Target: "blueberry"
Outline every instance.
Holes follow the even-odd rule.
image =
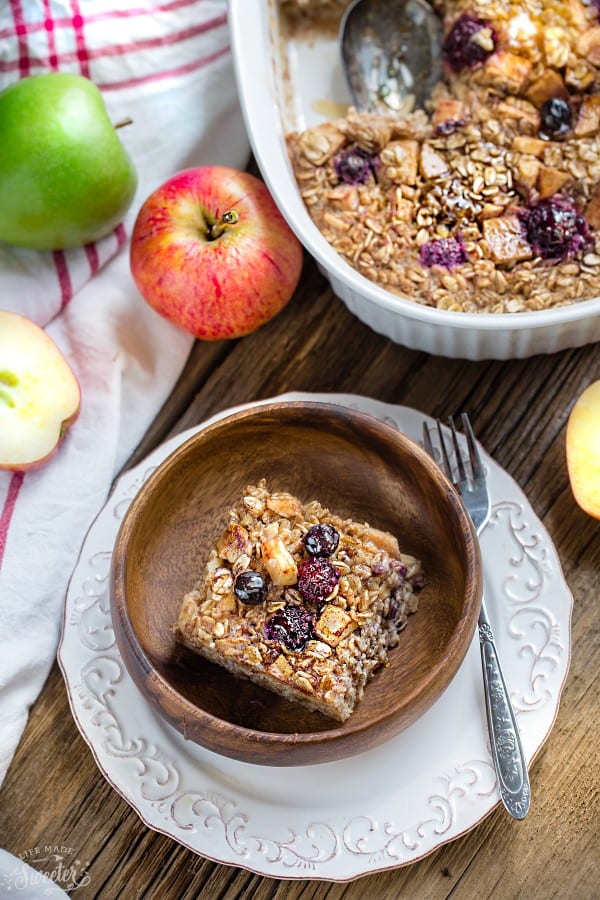
[[[566,198],[553,197],[539,202],[521,214],[521,220],[528,240],[535,254],[545,259],[559,260],[571,257],[588,244],[590,236],[589,227],[584,219]]]
[[[572,110],[568,101],[561,97],[555,97],[549,99],[544,102],[540,110],[541,120],[541,133],[548,136],[555,137],[560,137],[569,132],[572,120]]]
[[[303,650],[306,644],[314,635],[314,621],[310,612],[303,607],[288,604],[269,617],[265,623],[264,632],[267,640],[278,642],[290,650],[297,651]]]
[[[439,265],[451,269],[463,264],[467,261],[467,256],[463,240],[461,236],[457,238],[452,237],[434,240],[421,245],[419,249],[420,260],[424,266],[430,267],[434,265]]]
[[[234,592],[237,598],[243,603],[249,605],[258,605],[264,601],[267,591],[267,586],[264,578],[258,571],[248,570],[239,574],[236,578],[234,584]]]
[[[459,72],[466,68],[472,68],[484,62],[495,52],[497,37],[489,22],[470,14],[466,13],[458,17],[443,42],[442,49],[445,60],[455,72]]]
[[[337,156],[334,160],[334,166],[338,179],[342,182],[350,184],[362,184],[368,181],[374,172],[374,159],[365,151],[360,148],[356,147],[345,151]]]
[[[339,581],[340,573],[329,561],[317,558],[311,558],[300,564],[298,582],[298,588],[304,599],[313,604],[323,603],[331,594]]]
[[[311,527],[302,540],[307,551],[311,557],[330,557],[336,550],[339,543],[339,534],[335,528],[329,524],[319,524]]]

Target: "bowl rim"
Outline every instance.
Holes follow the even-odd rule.
[[[233,60],[241,109],[250,143],[262,175],[282,214],[303,245],[322,267],[359,296],[361,300],[416,321],[460,331],[478,330],[488,332],[500,328],[511,333],[525,328],[534,331],[600,316],[600,296],[545,310],[532,310],[515,313],[473,313],[438,309],[389,291],[368,279],[350,266],[329,244],[311,219],[300,197],[285,149],[285,139],[271,69],[268,78],[272,103],[265,104],[263,94],[255,89],[262,79],[248,78],[247,73],[255,69],[257,57],[255,40],[247,38],[250,28],[253,38],[261,35],[260,19],[267,6],[266,0],[229,0],[229,18]],[[255,120],[269,116],[279,139],[273,142],[273,129],[255,128]],[[281,151],[281,155],[274,153],[275,142]],[[270,60],[271,53],[264,56]]]
[[[433,702],[443,693],[455,676],[466,655],[473,637],[483,594],[483,572],[479,543],[471,521],[456,490],[433,460],[416,442],[392,426],[367,413],[326,402],[297,400],[272,402],[238,410],[208,425],[188,438],[166,457],[143,484],[129,506],[119,527],[112,554],[110,574],[110,603],[112,615],[117,616],[130,650],[136,659],[141,671],[129,671],[135,682],[140,686],[141,673],[153,679],[153,687],[159,686],[164,695],[171,696],[177,703],[182,714],[198,719],[210,729],[218,729],[221,735],[231,731],[242,737],[249,746],[259,746],[264,749],[331,744],[358,736],[373,729],[383,728],[398,716],[399,711],[409,707],[420,697],[434,696]],[[154,666],[139,640],[130,618],[124,588],[126,569],[126,551],[134,516],[148,505],[157,489],[163,476],[177,466],[196,444],[234,423],[262,415],[289,411],[333,415],[341,420],[361,423],[396,440],[417,457],[429,475],[444,488],[457,520],[458,527],[465,549],[466,590],[461,615],[445,647],[445,654],[408,695],[403,695],[401,704],[373,720],[352,725],[352,716],[338,726],[320,731],[289,733],[256,730],[221,718],[199,707],[178,691]],[[442,690],[435,690],[441,671],[446,672]],[[116,627],[115,634],[119,645],[124,638]],[[122,653],[124,663],[128,669],[127,654]]]

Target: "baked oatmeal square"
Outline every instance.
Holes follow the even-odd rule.
[[[228,513],[226,527],[212,549],[201,581],[184,597],[175,630],[178,641],[209,660],[280,695],[340,721],[347,720],[363,696],[366,684],[378,667],[387,663],[388,651],[398,643],[401,630],[418,605],[417,592],[424,582],[420,562],[400,549],[396,537],[366,524],[339,517],[315,500],[305,503],[287,492],[269,491],[264,481],[247,487],[239,501]]]

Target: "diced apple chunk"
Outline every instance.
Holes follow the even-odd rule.
[[[600,66],[600,26],[596,26],[588,29],[579,37],[576,48],[579,55],[594,66]]]
[[[600,96],[596,95],[592,95],[584,97],[574,128],[574,134],[578,137],[589,137],[597,134],[600,129]]]
[[[537,184],[541,200],[547,198],[559,192],[571,179],[571,175],[567,172],[563,172],[555,168],[541,165],[539,171]]]
[[[513,139],[512,148],[519,153],[531,155],[535,157],[540,158],[548,146],[548,142],[541,139],[523,135],[518,135]]]
[[[446,175],[449,171],[449,166],[445,158],[425,142],[422,146],[419,163],[419,169],[422,176],[426,181],[431,181]]]
[[[496,263],[508,263],[531,258],[533,254],[532,249],[525,237],[522,225],[516,213],[510,213],[500,217],[484,220],[482,224],[484,238],[487,243],[491,257]]]
[[[512,94],[518,94],[522,92],[528,81],[531,70],[531,62],[523,57],[507,52],[499,52],[490,57],[483,70],[483,77],[486,82]]]
[[[527,98],[539,108],[549,99],[557,97],[568,99],[569,93],[560,74],[552,69],[547,69],[528,89],[526,93]]]

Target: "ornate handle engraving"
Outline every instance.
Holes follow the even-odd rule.
[[[492,755],[499,782],[499,788],[504,805],[514,818],[521,819],[525,817],[529,809],[530,801],[530,789],[527,768],[511,703],[501,669],[494,641],[493,633],[482,603],[482,608],[479,620],[479,635],[485,694],[486,708]]]

